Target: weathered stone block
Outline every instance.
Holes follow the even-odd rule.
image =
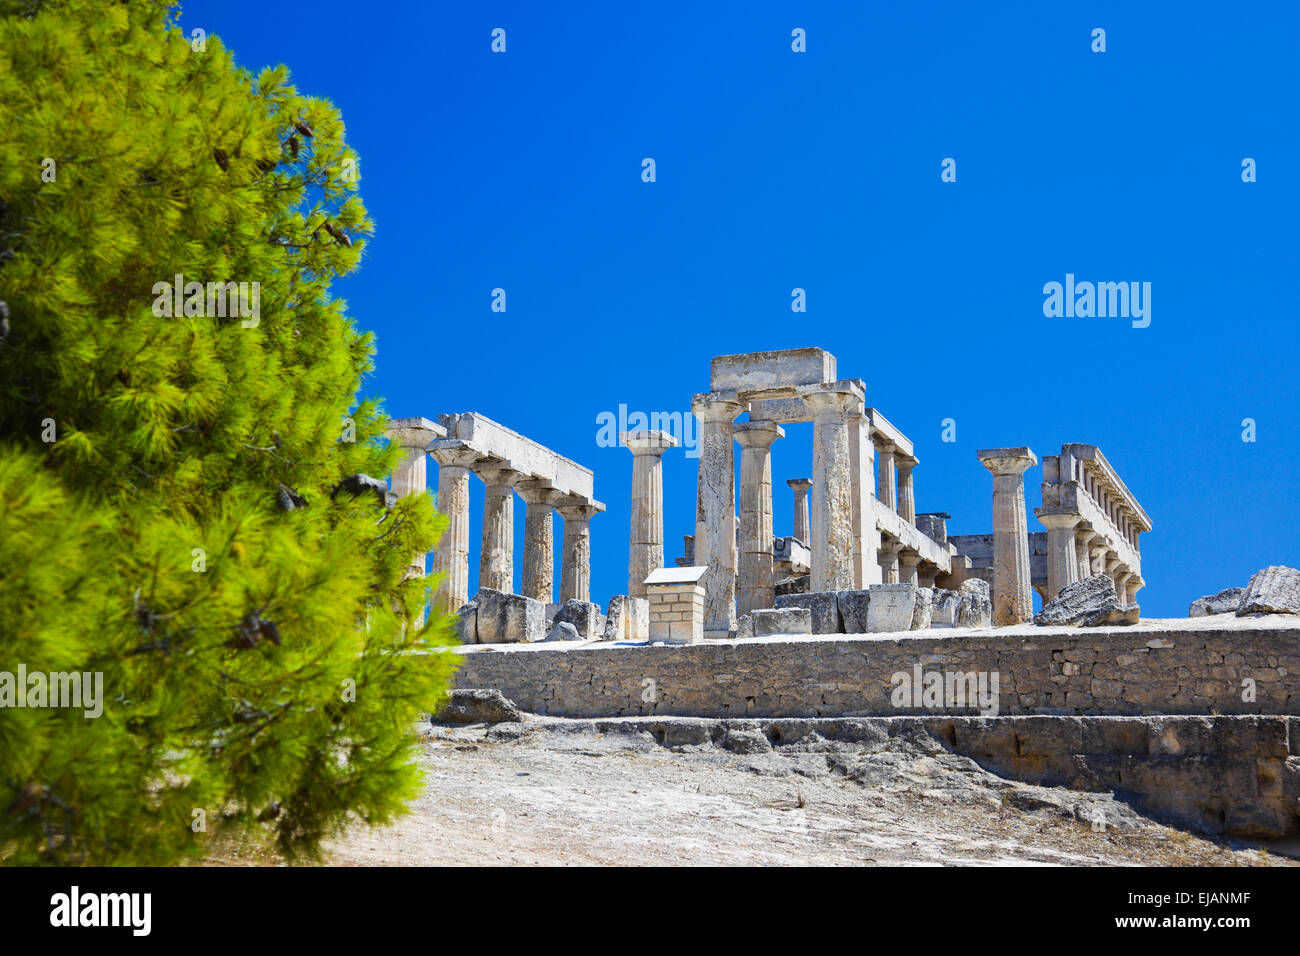
[[[579,634],[575,626],[571,623],[567,621],[556,621],[552,625],[547,635],[544,640],[548,642],[563,641],[579,641],[584,639]]]
[[[946,589],[934,589],[932,593],[931,621],[930,626],[934,628],[950,628],[958,626],[958,614],[963,598],[972,596],[966,595],[958,591]]]
[[[1236,612],[1246,592],[1246,588],[1235,587],[1222,590],[1215,595],[1205,596],[1192,602],[1189,608],[1188,617],[1197,617]]]
[[[475,723],[521,722],[524,718],[519,708],[497,689],[456,689],[451,691],[447,702],[431,722]]]
[[[602,630],[602,639],[609,641],[646,641],[649,636],[649,601],[645,598],[622,595],[615,595],[610,599],[609,612]]]
[[[837,592],[837,604],[840,617],[840,628],[843,633],[869,633],[868,626],[868,609],[870,598],[870,590],[847,590]]]
[[[1237,611],[1238,616],[1257,613],[1283,613],[1300,614],[1300,570],[1281,566],[1271,566],[1257,572],[1251,579]]]
[[[836,360],[832,354],[818,348],[795,349],[717,356],[711,361],[711,388],[713,392],[762,390],[796,385],[817,384],[834,381],[836,374]]]
[[[1057,597],[1046,604],[1032,621],[1038,626],[1095,626],[1103,624],[1125,624],[1136,623],[1138,614],[1137,605],[1127,605],[1118,598],[1113,581],[1108,575],[1098,574],[1072,583],[1061,590]]]
[[[932,612],[932,589],[926,588],[917,588],[912,620],[910,630],[917,630],[927,629],[931,626]]]
[[[917,600],[917,588],[910,584],[881,584],[871,586],[868,608],[868,631],[872,633],[907,631],[911,628]]]
[[[546,636],[545,621],[545,605],[541,602],[523,595],[509,594],[489,588],[481,588],[473,601],[477,603],[477,634],[479,644],[533,642],[542,640]]]
[[[805,607],[786,607],[777,609],[758,609],[751,613],[754,637],[759,637],[780,634],[812,634],[812,611]]]
[[[477,628],[477,620],[478,602],[470,601],[461,607],[457,612],[456,633],[462,643],[467,644],[478,643]]]
[[[837,596],[835,591],[782,595],[775,598],[776,609],[796,607],[807,608],[811,613],[812,634],[828,634],[839,633],[840,621]]]
[[[560,605],[551,623],[566,622],[572,624],[583,639],[595,639],[600,633],[599,626],[600,606],[596,604],[574,600],[569,600]]]

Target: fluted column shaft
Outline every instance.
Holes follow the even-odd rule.
[[[515,488],[526,505],[523,559],[521,578],[521,594],[548,604],[553,602],[554,594],[553,556],[554,552],[553,517],[555,505],[563,495],[546,480],[528,479],[519,482]]]
[[[1080,520],[1079,514],[1061,513],[1039,513],[1039,520],[1048,528],[1047,539],[1048,600],[1056,599],[1062,589],[1078,580],[1078,561],[1074,528]]]
[[[741,459],[739,507],[740,528],[737,614],[748,614],[754,610],[771,608],[774,604],[774,592],[772,551],[774,542],[770,452],[773,442],[784,436],[784,430],[773,422],[752,421],[734,425],[734,438],[742,447]]]
[[[810,545],[810,509],[808,492],[813,480],[809,478],[787,479],[787,484],[793,491],[794,503],[793,520],[793,536],[806,546]]]
[[[816,592],[852,589],[854,583],[852,480],[848,422],[861,399],[851,392],[825,391],[806,394],[804,400],[813,416],[814,459],[813,463],[811,591]]]
[[[891,442],[882,442],[876,446],[877,456],[877,499],[892,511],[897,512],[897,503],[895,489],[895,454],[896,446]]]
[[[439,464],[437,510],[448,518],[448,525],[437,545],[433,560],[433,573],[440,576],[434,599],[435,606],[444,611],[454,612],[469,601],[469,572],[468,557],[470,541],[469,512],[469,491],[470,465],[477,460],[477,454],[464,449],[438,447],[436,443],[431,452]]]
[[[978,452],[981,463],[994,475],[993,507],[994,560],[992,597],[993,603],[993,624],[998,625],[1018,624],[1032,618],[1033,609],[1028,544],[1028,531],[1024,487],[1024,471],[1037,464],[1037,457],[1026,447],[984,450]]]
[[[481,461],[474,466],[474,470],[485,483],[485,492],[480,561],[479,586],[513,594],[514,566],[513,562],[514,484],[524,476],[507,465]]]
[[[694,395],[692,410],[699,423],[699,444],[695,565],[709,567],[699,583],[705,588],[704,630],[718,636],[733,629],[736,623],[735,599],[736,585],[736,532],[733,421],[745,408],[733,391]]]
[[[897,491],[898,503],[897,514],[909,523],[915,524],[915,508],[913,486],[913,463],[900,461],[897,465]]]
[[[564,520],[562,547],[561,590],[561,601],[577,600],[583,602],[590,602],[590,518],[604,509],[603,505],[591,499],[570,495],[562,499],[557,507]]]
[[[646,597],[648,592],[644,581],[651,571],[664,567],[663,513],[663,452],[677,444],[676,439],[666,431],[649,430],[624,433],[620,436],[621,443],[631,451],[633,458],[631,501],[631,523],[629,540],[628,591],[629,596]]]

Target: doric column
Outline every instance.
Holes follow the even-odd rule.
[[[564,519],[561,566],[561,602],[572,600],[590,603],[590,534],[589,521],[593,515],[604,511],[606,507],[602,503],[586,497],[570,494],[563,497],[556,507]]]
[[[899,583],[908,584],[919,586],[918,566],[921,558],[920,552],[906,547],[899,551]]]
[[[787,484],[793,490],[794,498],[793,536],[806,546],[810,546],[809,532],[810,526],[809,496],[808,491],[812,484],[812,480],[808,478],[787,479]]]
[[[896,447],[892,442],[882,441],[876,444],[877,460],[877,499],[892,511],[897,512],[897,501],[895,491],[895,455]]]
[[[881,569],[882,583],[891,584],[900,584],[900,564],[901,542],[892,538],[883,538],[878,553],[878,563]]]
[[[939,571],[939,566],[927,561],[922,561],[918,568],[917,575],[917,580],[918,586],[925,588],[932,588],[936,587],[936,581]]]
[[[554,594],[553,556],[554,552],[553,521],[554,507],[564,495],[549,480],[530,478],[518,482],[515,488],[526,505],[521,591],[523,595],[549,604],[553,602]]]
[[[994,475],[993,509],[994,559],[992,596],[993,606],[993,624],[998,625],[1018,624],[1032,618],[1033,610],[1028,543],[1028,533],[1024,486],[1024,471],[1037,464],[1037,458],[1028,447],[981,450],[977,452],[980,462]]]
[[[470,540],[469,517],[469,479],[472,465],[480,456],[457,440],[437,440],[429,450],[439,465],[437,510],[448,518],[448,526],[434,552],[433,573],[441,576],[434,599],[435,607],[448,612],[455,612],[469,600],[469,579],[468,556]]]
[[[392,491],[400,497],[427,493],[427,449],[434,440],[445,437],[445,429],[430,420],[418,417],[391,420],[386,430],[386,436],[403,450],[403,457],[394,470],[391,485]],[[415,553],[407,566],[407,577],[423,577],[425,572],[425,554]]]
[[[814,464],[811,515],[812,552],[810,590],[814,592],[845,590],[854,587],[851,465],[848,428],[849,420],[862,398],[850,391],[821,391],[804,394],[804,401],[813,415]]]
[[[1090,575],[1105,574],[1106,558],[1109,547],[1105,537],[1099,534],[1094,537],[1090,549]]]
[[[1104,573],[1111,577],[1113,583],[1117,594],[1122,598],[1123,593],[1120,589],[1120,580],[1122,563],[1117,553],[1109,549],[1103,558],[1103,565]]]
[[[896,456],[897,478],[897,495],[898,501],[897,514],[909,523],[915,524],[915,508],[913,488],[913,469],[916,463],[915,459]]]
[[[872,443],[872,426],[860,401],[850,416],[848,425],[852,510],[851,518],[853,538],[854,588],[862,589],[873,583],[881,583],[877,555],[880,539],[875,512],[875,486],[873,480],[874,447]]]
[[[736,537],[733,421],[746,407],[733,392],[695,394],[691,408],[699,423],[699,446],[695,551],[695,565],[709,567],[701,581],[706,593],[704,630],[708,637],[725,637],[736,625],[735,597],[736,583]]]
[[[1126,586],[1126,603],[1136,603],[1137,593],[1145,584],[1144,579],[1139,574],[1135,573],[1128,579]]]
[[[514,486],[524,475],[503,461],[482,459],[471,467],[485,484],[485,495],[483,515],[479,578],[479,586],[513,594],[513,562]]]
[[[772,443],[785,435],[781,427],[769,421],[751,421],[734,424],[733,429],[734,439],[742,448],[740,473],[739,518],[740,530],[737,606],[738,616],[755,610],[773,608],[774,602],[772,551],[774,539],[772,510],[771,464],[770,455]]]
[[[1127,603],[1128,586],[1134,575],[1126,566],[1122,566],[1116,570],[1115,578],[1116,590],[1119,600]]]
[[[1076,581],[1091,576],[1090,545],[1096,535],[1089,523],[1085,521],[1080,523],[1074,530],[1077,573]]]
[[[1078,580],[1078,562],[1074,529],[1081,519],[1078,514],[1066,513],[1048,513],[1039,508],[1035,512],[1039,519],[1047,528],[1048,601],[1054,599],[1064,587]]]
[[[628,595],[640,597],[647,597],[645,579],[651,571],[664,567],[662,456],[664,451],[677,445],[677,441],[669,432],[657,430],[642,430],[620,434],[620,441],[633,455]]]

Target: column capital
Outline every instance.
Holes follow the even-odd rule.
[[[854,392],[828,389],[806,392],[801,395],[806,406],[813,415],[815,422],[828,421],[847,421],[862,402],[862,397]]]
[[[921,554],[918,550],[908,547],[899,545],[899,559],[902,564],[909,566],[914,566],[920,563],[921,559]]]
[[[550,480],[526,477],[515,483],[515,490],[526,504],[544,504],[554,507],[564,497],[564,493],[555,488]]]
[[[878,551],[893,555],[900,554],[903,548],[903,544],[900,540],[892,538],[882,538]]]
[[[477,461],[483,456],[463,441],[456,439],[448,439],[444,438],[434,440],[427,449],[441,467],[457,467],[472,468]]]
[[[810,488],[812,484],[812,479],[808,478],[787,479],[787,485],[797,492],[801,492]]]
[[[562,497],[555,507],[566,520],[581,519],[587,519],[606,510],[605,504],[585,496],[573,494],[567,494]]]
[[[1023,446],[1015,447],[978,450],[977,455],[982,464],[994,475],[1019,475],[1038,463],[1037,457],[1030,448]]]
[[[736,422],[733,426],[733,437],[743,447],[751,447],[766,448],[771,446],[776,440],[785,436],[784,429],[775,423],[767,421]]]
[[[1035,515],[1044,526],[1050,529],[1075,529],[1082,520],[1081,516],[1077,513],[1050,511],[1040,507],[1034,509]]]
[[[526,477],[526,473],[520,471],[513,467],[511,462],[498,459],[481,458],[473,464],[469,466],[488,488],[498,487],[513,488],[517,482]]]
[[[677,446],[678,442],[669,432],[660,430],[640,430],[620,433],[619,442],[635,456],[642,455],[660,455],[670,448]]]
[[[692,413],[702,422],[730,422],[747,409],[747,403],[741,401],[735,391],[725,391],[721,392],[697,393],[692,398]]]
[[[385,429],[386,436],[403,448],[425,450],[434,440],[446,438],[446,429],[427,418],[417,417],[415,418],[390,419]]]

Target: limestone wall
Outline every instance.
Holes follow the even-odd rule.
[[[570,717],[652,716],[755,717],[884,716],[978,713],[977,708],[950,706],[897,708],[891,700],[896,672],[980,672],[998,675],[998,714],[1048,714],[1300,714],[1300,621],[1275,616],[1256,619],[1195,618],[1184,621],[1149,621],[1127,628],[1103,629],[1035,628],[1031,624],[1010,628],[910,632],[905,635],[854,635],[758,638],[679,646],[608,644],[538,644],[458,648],[465,658],[457,679],[460,687],[498,688],[529,712]]]

